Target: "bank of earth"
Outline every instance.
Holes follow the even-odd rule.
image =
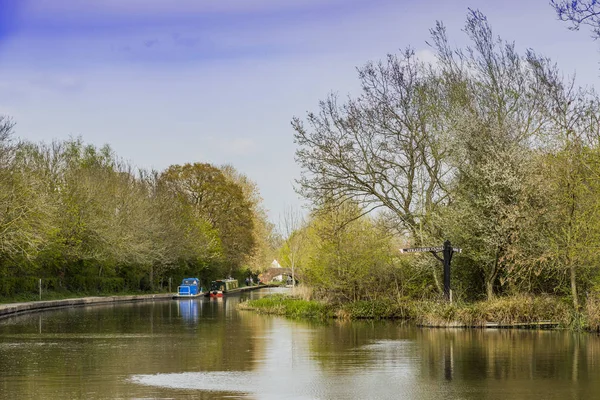
[[[259,313],[279,315],[293,318],[330,319],[389,319],[410,321],[424,327],[470,327],[483,328],[487,327],[518,328],[557,328],[579,330],[600,331],[600,302],[589,300],[582,311],[576,312],[569,306],[569,301],[552,296],[517,295],[473,303],[468,303],[404,299],[396,300],[359,301],[344,303],[337,303],[304,299],[290,295],[277,294],[240,303],[239,308],[243,310],[251,310]]]

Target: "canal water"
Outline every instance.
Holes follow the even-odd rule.
[[[317,322],[292,320],[237,310],[237,304],[248,296],[262,296],[271,289],[218,299],[168,300],[66,309],[23,315],[0,320],[0,399],[348,399],[600,399],[600,338],[594,335],[554,331],[423,329],[398,322]]]

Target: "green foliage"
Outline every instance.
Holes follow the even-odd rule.
[[[325,303],[316,301],[309,301],[290,297],[283,295],[270,295],[262,298],[241,303],[239,307],[246,310],[253,310],[262,313],[280,315],[292,318],[325,319],[333,317],[333,308],[329,305]]]
[[[196,164],[174,165],[161,174],[160,180],[165,190],[184,206],[189,208],[197,221],[206,223],[218,233],[222,254],[221,261],[228,265],[231,273],[241,267],[254,250],[255,243],[253,234],[254,222],[251,202],[245,197],[241,186],[226,177],[221,170],[209,164],[194,163]]]
[[[184,276],[197,276],[207,281],[229,275],[253,254],[255,240],[269,235],[269,227],[263,223],[260,233],[255,233],[250,205],[260,211],[260,197],[256,191],[244,191],[237,183],[227,179],[219,169],[207,164],[173,166],[163,173],[139,171],[118,158],[108,145],[98,148],[79,139],[43,144],[10,141],[12,122],[0,116],[0,296],[13,298],[37,292],[40,277],[45,290],[66,291],[95,294],[166,289],[170,277],[175,287]],[[246,177],[244,182],[249,188],[252,184]]]
[[[390,236],[382,226],[367,218],[359,218],[360,211],[357,205],[349,203],[335,211],[317,212],[304,232],[306,238],[302,257],[299,262],[299,275],[303,281],[325,297],[335,301],[353,301],[367,299],[375,299],[395,293],[394,287],[398,282],[401,271],[396,266],[396,259],[391,248]]]
[[[415,313],[410,302],[397,302],[387,299],[388,300],[361,301],[357,301],[344,304],[339,307],[341,307],[337,312],[338,317],[342,318],[357,319],[413,319]]]
[[[397,256],[397,247],[438,246],[447,239],[464,251],[454,256],[452,286],[455,300],[462,301],[502,298],[524,292],[543,297],[548,294],[571,297],[574,315],[579,315],[584,299],[600,279],[600,205],[600,138],[599,97],[592,89],[576,87],[573,80],[566,79],[554,63],[530,50],[520,54],[515,44],[495,36],[486,17],[479,11],[469,10],[464,30],[470,46],[455,49],[442,22],[433,27],[430,44],[437,61],[429,63],[418,60],[411,48],[376,63],[369,62],[357,71],[361,89],[358,95],[341,101],[335,94],[318,103],[317,111],[291,121],[297,146],[296,157],[302,169],[298,191],[313,203],[316,210],[308,227],[289,234],[288,238],[303,232],[309,240],[299,265],[304,281],[315,288],[318,296],[340,302],[387,299],[409,296],[414,299],[434,299],[441,291],[441,264],[429,254]],[[443,320],[456,317],[454,305],[431,312]],[[373,221],[376,211],[383,221],[384,231]],[[282,259],[292,252],[283,247]]]

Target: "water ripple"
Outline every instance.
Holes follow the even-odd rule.
[[[257,388],[252,383],[257,379],[258,375],[254,373],[236,371],[231,372],[194,372],[163,374],[139,375],[135,375],[130,378],[130,382],[143,385],[174,389],[186,389],[212,391],[234,392],[247,393],[257,393]]]

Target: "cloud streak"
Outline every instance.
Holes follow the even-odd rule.
[[[251,2],[239,0],[223,2],[188,0],[173,1],[167,0],[131,0],[125,1],[101,0],[24,0],[12,32],[18,31],[17,38],[0,49],[0,62],[16,65],[43,61],[50,67],[68,68],[69,64],[77,66],[120,63],[169,64],[223,60],[275,57],[291,53],[298,54],[325,50],[336,26],[346,20],[355,20],[365,10],[374,11],[392,0],[324,0],[292,1],[260,0]],[[7,47],[12,45],[11,58],[2,57]]]

